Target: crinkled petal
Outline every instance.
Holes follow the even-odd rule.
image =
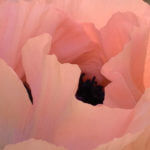
[[[28,73],[34,71],[37,75],[36,79],[40,79],[41,83],[39,98],[35,106],[35,110],[32,121],[33,127],[30,133],[32,137],[41,138],[61,146],[71,149],[89,149],[93,148],[99,144],[104,143],[112,139],[117,136],[118,137],[122,135],[124,131],[130,120],[130,110],[114,109],[109,108],[101,105],[96,107],[80,102],[76,98],[75,100],[75,95],[77,88],[80,72],[79,68],[75,65],[64,63],[66,64],[61,64],[57,61],[56,57],[52,55],[48,55],[44,54],[44,48],[43,51],[43,55],[45,55],[44,61],[41,56],[37,57],[39,58],[37,62],[34,67],[32,64],[34,59],[29,55],[34,52],[37,53],[41,52],[41,49],[35,49],[34,46],[39,47],[40,43],[36,41],[38,39],[46,41],[44,38],[45,35],[43,35],[33,38],[29,41],[33,44],[30,50],[27,46],[29,42],[28,41],[23,50],[26,51],[26,56],[23,55],[25,58],[28,54],[28,58],[23,62],[26,63],[26,68],[28,68]],[[43,66],[41,72],[43,74],[38,77],[38,73],[36,69],[36,65],[37,63],[38,67],[40,62]],[[33,87],[31,87],[32,91],[37,90]],[[118,117],[112,117],[116,115]],[[32,85],[32,79],[31,82]]]
[[[20,139],[24,139],[26,138],[24,134],[23,136],[23,131],[27,121],[29,112],[31,108],[31,104],[26,91],[22,83],[13,70],[1,59],[0,60],[0,147],[4,146],[6,144],[13,143],[20,140]]]
[[[92,41],[88,36],[86,33],[82,24],[77,23],[74,21],[70,19],[67,19],[63,21],[56,30],[54,34],[53,33],[52,48],[51,53],[56,54],[59,60],[64,63],[65,62],[72,62],[76,59],[81,55],[89,51],[94,47],[94,43]]]
[[[124,1],[120,0],[114,0],[112,4],[112,1],[110,0],[92,0],[94,1],[88,0],[63,0],[61,1],[57,0],[53,0],[53,2],[55,5],[57,7],[65,11],[75,18],[76,19],[85,22],[91,22],[95,24],[98,28],[100,28],[105,25],[112,16],[114,14],[117,12],[125,12],[129,11],[133,12],[138,16],[146,17],[148,16],[147,12],[150,12],[149,8],[150,8],[148,4],[141,0],[131,0],[133,1],[128,0]]]
[[[117,138],[110,142],[106,144],[102,145],[95,149],[93,150],[149,150],[150,148],[150,127],[147,128],[141,131],[134,134],[128,134],[120,138]]]
[[[143,79],[144,85],[145,88],[149,88],[150,86],[150,77],[149,79],[150,75],[150,68],[149,70],[150,62],[150,31],[149,33],[149,37],[147,41],[147,48],[145,61],[144,70],[144,75]]]
[[[149,150],[150,148],[150,122],[149,118],[150,114],[149,109],[150,111],[150,89],[147,89],[137,104],[132,112],[132,116],[131,121],[125,132],[125,135],[120,138],[117,138],[108,143],[105,144],[100,146],[94,150],[141,150],[141,149],[145,150]]]
[[[46,150],[66,150],[62,147],[58,147],[50,143],[40,140],[31,139],[26,141],[25,141],[12,145],[8,145],[2,150],[43,150],[41,149]]]
[[[48,55],[44,52],[48,52],[50,48],[49,41],[50,43],[50,38],[48,34],[45,34],[31,39],[26,43],[23,49],[23,64],[26,72],[26,77],[28,82],[31,87],[31,90],[33,94],[34,102],[36,109],[35,114],[37,117],[33,119],[35,124],[35,129],[32,131],[35,136],[46,138],[51,137],[52,131],[55,125],[55,122],[57,122],[59,115],[64,112],[67,105],[70,105],[70,101],[74,95],[73,95],[76,91],[77,86],[80,73],[80,72],[79,68],[75,65],[67,64],[61,64],[57,61],[56,57],[52,55]],[[53,108],[49,109],[49,104]],[[39,130],[42,126],[43,130]],[[34,58],[33,60],[33,56],[35,56]],[[57,111],[54,109],[58,109]],[[43,124],[40,123],[43,122]]]
[[[106,98],[104,103],[107,105],[117,107],[124,107],[132,108],[136,103],[144,91],[143,76],[144,66],[147,48],[147,44],[149,29],[149,27],[142,25],[134,30],[131,40],[125,47],[123,51],[116,56],[110,59],[103,67],[102,71],[103,75],[108,79],[113,82],[107,87],[106,88],[105,92],[106,94]],[[122,96],[122,94],[125,94],[126,92],[127,96]],[[119,83],[116,81],[122,78]],[[120,94],[118,94],[118,89],[120,92]],[[125,99],[128,97],[128,100]],[[118,75],[116,76],[117,73]]]
[[[78,102],[75,98],[73,104],[72,102],[72,107],[70,107],[70,111],[63,118],[60,123],[59,123],[54,135],[54,143],[59,145],[63,145],[68,148],[72,150],[79,149],[85,149],[90,150],[101,144],[105,143],[111,140],[116,137],[121,137],[129,123],[131,118],[131,114],[130,110],[116,109],[112,109],[108,107],[100,105],[95,107],[81,102]]]
[[[52,34],[55,30],[60,24],[62,22],[66,19],[66,15],[64,15],[61,11],[51,7],[51,4],[44,0],[33,0],[29,1],[25,0],[14,1],[10,0],[5,0],[7,1],[1,1],[0,6],[0,23],[1,21],[0,28],[0,57],[4,59],[17,73],[20,77],[23,77],[24,73],[22,65],[21,56],[21,50],[25,42],[30,38],[39,35],[39,34],[48,33]]]
[[[133,31],[134,27],[138,26],[138,19],[135,15],[135,14],[130,12],[122,13],[118,12],[112,16],[108,22],[104,27],[100,29],[100,41],[102,45],[103,51],[106,59],[108,60],[112,57],[119,53],[123,48],[126,43],[131,39],[131,34]]]
[[[141,130],[149,126],[150,126],[150,122],[149,117],[150,113],[149,109],[150,111],[150,89],[148,88],[143,95],[139,101],[134,109],[133,113],[133,117],[131,122],[127,130],[127,132],[136,133],[136,132]]]
[[[24,46],[22,50],[22,56],[24,71],[25,69],[25,74],[27,82],[30,86],[32,92],[33,98],[34,100],[38,100],[39,94],[40,94],[42,78],[43,66],[43,62],[45,58],[45,55],[49,52],[51,44],[51,38],[49,34],[42,34],[42,35],[29,39]],[[36,103],[36,101],[33,102]]]
[[[56,31],[53,36],[52,46],[52,50],[51,52],[57,55],[58,59],[62,62],[68,62],[76,64],[80,65],[81,71],[85,73],[87,78],[90,78],[94,76],[96,77],[98,82],[104,85],[107,81],[101,74],[101,68],[104,63],[123,49],[123,46],[129,41],[131,33],[132,33],[133,27],[138,25],[136,16],[132,13],[116,13],[111,19],[106,26],[99,31],[96,28],[93,24],[89,23],[78,24],[70,20],[66,20]]]

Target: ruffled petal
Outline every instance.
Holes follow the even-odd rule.
[[[60,114],[64,112],[67,105],[70,105],[70,101],[74,95],[75,91],[76,93],[80,72],[79,68],[75,65],[67,64],[61,64],[59,63],[54,55],[47,55],[46,51],[48,52],[50,47],[49,42],[50,42],[50,38],[48,34],[45,34],[31,39],[26,43],[23,49],[23,63],[25,70],[27,81],[29,84],[31,88],[33,95],[35,107],[36,108],[35,113],[36,118],[33,118],[33,123],[35,124],[35,128],[31,133],[37,137],[42,137],[47,139],[52,136],[52,130],[54,127],[58,119],[56,118],[60,116]],[[42,126],[43,130],[39,130]],[[57,111],[54,110],[57,109]],[[33,58],[34,55],[34,60]],[[50,106],[51,108],[48,107]]]
[[[126,45],[123,51],[116,56],[109,60],[103,67],[102,71],[103,75],[108,79],[113,82],[107,87],[106,88],[105,92],[106,94],[106,98],[104,102],[107,105],[115,107],[121,107],[132,108],[136,103],[144,91],[143,76],[144,67],[147,48],[147,42],[149,30],[149,27],[143,25],[135,29],[130,42]],[[122,94],[126,94],[126,96],[122,96]],[[121,94],[118,94],[118,90],[119,92]],[[128,96],[128,101],[127,99]]]
[[[149,150],[150,148],[150,140],[149,142],[150,136],[150,127],[148,128],[147,128],[141,131],[134,134],[130,134],[130,133],[120,138],[117,138],[110,142],[106,144],[102,145],[95,149],[93,150],[142,150],[140,149],[145,150]]]
[[[52,53],[56,54],[59,60],[64,63],[65,62],[69,62],[74,64],[78,64],[81,69],[81,71],[85,73],[86,74],[86,78],[92,78],[94,75],[100,84],[104,85],[108,82],[107,81],[101,74],[101,68],[103,64],[107,61],[113,56],[120,52],[123,48],[124,45],[129,41],[133,28],[134,27],[138,25],[136,16],[134,14],[130,13],[116,13],[111,19],[106,26],[99,31],[96,28],[92,23],[88,23],[78,24],[70,20],[66,20],[56,31],[53,35],[52,45],[52,49],[51,53]]]
[[[45,0],[30,0],[32,1],[21,0],[17,1],[8,0],[4,1],[1,1],[0,6],[0,23],[1,21],[0,28],[0,57],[4,59],[17,73],[21,78],[23,77],[24,73],[22,65],[21,56],[21,50],[25,42],[30,38],[39,35],[39,34],[48,33],[52,34],[59,25],[66,17],[61,11],[51,7],[51,3],[50,3]]]
[[[116,138],[110,142],[100,146],[94,150],[117,150],[115,149],[124,150],[142,150],[140,149],[146,150],[150,149],[150,140],[149,142],[150,136],[150,122],[149,118],[150,114],[149,109],[150,111],[150,89],[147,89],[137,104],[132,112],[132,116],[131,121],[125,132],[125,135],[120,138]]]
[[[118,0],[114,0],[112,4],[111,0],[92,0],[94,1],[88,0],[63,0],[61,1],[57,0],[53,0],[54,6],[65,11],[66,12],[71,16],[77,20],[79,20],[83,22],[91,22],[95,24],[99,29],[105,25],[112,16],[114,14],[118,12],[125,12],[130,11],[134,13],[138,16],[147,17],[147,13],[148,11],[150,12],[149,8],[150,8],[148,4],[141,0],[131,0],[133,1],[128,0],[124,1]]]
[[[143,76],[144,81],[143,79],[144,85],[145,88],[149,88],[150,86],[150,77],[149,79],[150,75],[150,69],[149,71],[150,62],[150,31],[149,33],[149,37],[147,41],[147,48],[145,61],[144,70],[144,76],[143,74],[144,78]]]
[[[112,16],[108,22],[104,27],[100,29],[100,43],[102,44],[103,52],[105,56],[106,60],[108,60],[112,57],[119,53],[121,51],[122,51],[126,43],[131,39],[131,35],[133,31],[134,27],[138,26],[139,25],[137,16],[135,16],[135,14],[130,12],[122,13],[118,12]]]
[[[6,144],[13,143],[22,139],[24,139],[27,137],[23,134],[24,128],[26,125],[26,120],[27,122],[29,112],[31,108],[31,104],[26,91],[22,83],[15,73],[4,61],[0,59],[0,106],[0,148],[4,146]]]
[[[31,137],[40,138],[51,142],[57,145],[64,146],[70,149],[89,149],[93,148],[99,144],[104,143],[112,139],[117,136],[117,137],[121,136],[124,132],[125,128],[128,124],[130,120],[130,110],[114,109],[109,108],[105,106],[101,106],[94,107],[90,105],[80,102],[76,98],[75,100],[75,95],[77,88],[80,72],[79,68],[75,65],[67,64],[60,64],[57,60],[55,56],[51,55],[44,54],[44,48],[37,49],[41,43],[44,39],[45,35],[42,35],[31,39],[25,46],[23,51],[26,51],[23,55],[25,58],[28,54],[28,59],[24,60],[24,65],[26,62],[26,70],[28,67],[28,74],[30,71],[30,76],[32,76],[32,69],[37,76],[36,79],[41,80],[40,87],[40,93],[38,97],[38,100],[35,105],[35,111],[33,115],[32,124],[32,130],[30,131]],[[36,51],[43,51],[43,55],[46,55],[44,60],[40,55],[37,62],[34,66],[28,64],[32,64],[35,60],[31,57],[29,57],[33,52],[40,53]],[[43,65],[41,72],[43,74],[38,76],[38,71],[35,69],[37,64],[38,67],[40,62],[42,67]],[[32,92],[37,89],[31,86]],[[26,46],[30,43],[32,43],[32,47]],[[116,115],[118,117],[112,117]],[[36,42],[40,40],[41,42]],[[36,49],[33,47],[37,47]],[[24,54],[26,53],[26,56]],[[31,82],[32,85],[32,79]]]
[[[71,107],[70,106],[70,111],[65,115],[59,123],[55,132],[54,137],[54,143],[58,145],[63,145],[68,148],[72,150],[79,149],[85,149],[90,150],[96,147],[100,144],[106,143],[107,142],[113,139],[113,138],[122,136],[131,119],[131,114],[130,110],[116,109],[112,109],[108,107],[100,105],[101,106],[93,106],[74,100]]]
[[[31,139],[20,143],[19,143],[12,145],[8,145],[2,150],[43,150],[41,149],[46,150],[66,150],[62,147],[58,147],[50,143],[40,140]]]
[[[44,34],[37,37],[32,38],[27,41],[22,50],[22,55],[23,65],[25,72],[26,80],[27,82],[30,86],[32,92],[33,98],[34,100],[38,100],[40,94],[42,81],[43,66],[43,62],[46,57],[44,56],[49,53],[50,48],[51,44],[51,38],[49,34]],[[33,102],[36,103],[36,101]]]
[[[148,88],[144,93],[140,100],[139,101],[134,109],[133,113],[133,117],[131,122],[126,132],[135,133],[141,130],[150,126],[150,122],[149,118],[150,112],[149,113],[150,107],[150,89]]]

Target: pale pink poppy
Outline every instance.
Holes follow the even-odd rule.
[[[115,0],[110,3],[110,0],[84,0],[61,0],[5,0],[1,0],[0,3],[0,101],[0,148],[4,148],[4,150],[19,149],[51,149],[62,150],[66,149],[73,150],[89,150],[93,149],[100,150],[115,150],[150,149],[150,144],[149,140],[150,132],[150,122],[149,118],[150,100],[149,60],[150,50],[150,17],[150,8],[147,4],[140,0],[129,1]],[[105,95],[104,104],[93,106],[78,100],[75,97],[81,72],[86,73],[86,79],[96,76],[97,83],[105,87]],[[25,88],[22,82],[27,82],[31,90],[33,98],[33,105],[31,104]]]

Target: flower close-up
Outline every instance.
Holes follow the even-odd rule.
[[[0,0],[0,149],[3,150],[43,150],[145,150],[150,150],[150,45],[150,5],[142,0]]]

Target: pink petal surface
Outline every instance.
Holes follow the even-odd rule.
[[[58,0],[54,0],[53,2],[55,6],[59,8],[64,10],[74,18],[81,21],[86,22],[91,22],[95,24],[99,29],[105,25],[111,17],[111,16],[117,12],[125,12],[129,11],[133,12],[138,16],[146,17],[148,16],[147,14],[148,10],[150,12],[148,4],[141,0],[131,0],[133,1],[128,0],[124,1],[118,0],[114,0],[112,4],[112,1],[110,0],[93,0],[91,3],[91,0],[64,0],[60,1]]]
[[[117,138],[106,144],[102,145],[95,149],[93,150],[149,150],[150,148],[150,140],[149,142],[150,136],[150,127],[148,128],[147,128],[141,131],[136,133],[137,134],[128,134],[120,138]]]
[[[137,19],[135,15],[131,13],[116,13],[111,19],[106,26],[99,31],[94,25],[90,23],[78,24],[70,20],[65,21],[56,31],[53,37],[52,45],[52,49],[51,53],[53,53],[57,55],[58,59],[62,62],[70,62],[79,65],[82,71],[83,72],[87,74],[87,78],[91,77],[96,76],[97,80],[102,84],[105,85],[107,81],[100,73],[102,65],[109,59],[113,56],[115,55],[122,50],[123,46],[129,41],[133,28],[134,27],[138,25]]]
[[[120,138],[116,138],[110,142],[100,146],[94,150],[117,150],[115,149],[124,150],[141,150],[141,149],[145,150],[149,150],[150,148],[150,122],[149,118],[150,112],[149,114],[150,106],[150,89],[147,89],[135,107],[132,113],[133,115],[133,116],[130,123],[128,127],[127,126],[126,134]]]
[[[23,55],[22,59],[23,61],[23,65],[25,72],[26,79],[31,88],[32,89],[32,94],[34,99],[38,100],[39,95],[41,90],[41,85],[42,79],[41,81],[43,69],[43,62],[45,58],[45,55],[48,54],[51,43],[51,36],[50,38],[49,34],[43,34],[42,36],[36,37],[35,37],[33,41],[33,39],[29,39],[24,46],[22,50],[22,55]],[[28,60],[32,60],[32,62],[30,61]]]
[[[73,62],[78,57],[82,54],[91,50],[92,49],[94,44],[90,39],[86,33],[82,24],[77,23],[74,21],[70,19],[67,19],[63,21],[56,30],[54,34],[53,33],[52,49],[51,53],[56,54],[58,58],[61,62]]]
[[[57,60],[55,56],[51,55],[47,55],[48,50],[49,52],[51,39],[48,34],[44,34],[37,37],[31,39],[24,45],[23,52],[23,64],[28,74],[26,74],[27,79],[33,76],[34,78],[29,80],[29,84],[31,84],[31,89],[33,93],[37,91],[36,86],[31,82],[35,80],[41,81],[40,86],[40,90],[39,94],[38,99],[34,98],[36,102],[33,108],[34,112],[35,113],[31,114],[30,113],[31,119],[28,125],[26,126],[24,134],[30,137],[39,138],[53,143],[57,145],[63,146],[69,149],[85,149],[89,150],[101,144],[108,142],[116,137],[120,137],[125,134],[129,132],[135,133],[148,126],[149,122],[147,118],[149,116],[147,112],[149,109],[149,91],[145,93],[135,108],[134,111],[125,109],[114,108],[110,108],[106,106],[100,105],[95,107],[81,102],[76,100],[74,97],[76,90],[80,73],[79,68],[75,65],[67,64],[60,64]],[[34,59],[29,55],[35,53],[35,56],[40,59]],[[40,65],[41,71],[39,74],[39,69],[36,69]],[[114,77],[118,77],[120,76],[114,73]],[[120,53],[116,58],[121,55]],[[147,109],[144,107],[147,106]]]
[[[13,2],[11,6],[9,1],[0,4],[0,20],[5,23],[2,26],[0,41],[1,49],[5,49],[0,54],[16,71],[20,76],[23,73],[21,61],[21,54],[23,58],[23,65],[27,81],[31,88],[33,95],[35,104],[33,108],[34,112],[26,122],[19,117],[22,113],[25,119],[31,106],[23,105],[20,113],[16,113],[16,106],[21,106],[23,102],[18,103],[18,97],[16,102],[12,105],[12,110],[15,114],[14,115],[17,119],[23,121],[18,123],[11,120],[10,125],[14,124],[13,129],[8,130],[6,125],[6,138],[3,138],[2,144],[14,142],[19,139],[22,139],[21,135],[18,136],[26,124],[29,123],[25,130],[24,134],[32,137],[41,138],[59,145],[63,145],[70,149],[90,149],[95,147],[100,144],[105,143],[111,140],[115,137],[119,137],[123,135],[125,131],[134,132],[133,128],[137,131],[148,125],[150,121],[145,122],[148,112],[144,113],[143,120],[136,117],[142,114],[140,110],[145,107],[144,101],[138,109],[138,106],[134,109],[135,114],[130,110],[114,108],[100,105],[96,107],[77,101],[74,97],[76,90],[80,73],[80,69],[76,65],[66,64],[61,64],[57,61],[56,57],[52,55],[48,55],[52,41],[52,52],[55,51],[59,60],[64,58],[68,61],[76,60],[71,63],[76,63],[80,65],[80,68],[87,71],[87,67],[100,72],[101,67],[104,56],[96,57],[102,60],[97,62],[96,70],[92,65],[93,59],[96,55],[99,48],[103,47],[108,51],[112,48],[111,53],[106,52],[106,56],[109,58],[119,52],[130,37],[128,34],[137,23],[135,18],[130,14],[118,14],[118,16],[111,17],[122,23],[121,32],[124,28],[123,37],[117,26],[118,32],[111,35],[110,42],[111,47],[107,47],[107,41],[101,38],[102,44],[99,40],[99,32],[93,24],[84,24],[78,23],[70,18],[66,17],[62,12],[54,10],[44,1],[33,1],[29,2],[25,1]],[[148,38],[148,30],[137,28],[132,36],[133,40],[126,46],[124,51],[104,65],[103,74],[113,82],[106,87],[106,95],[105,104],[114,107],[132,108],[146,88],[144,87],[149,87],[149,78],[145,78],[143,85],[143,75],[146,51]],[[66,1],[60,1],[58,6],[66,11],[72,11],[70,15],[80,20],[93,21],[97,27],[102,27],[111,16],[113,12],[121,11],[132,10],[139,16],[144,13],[148,7],[144,2],[136,0],[123,2],[116,0],[110,8],[107,6],[110,1],[95,1],[91,4],[88,0],[79,2],[81,10],[77,12],[78,1]],[[115,25],[112,19],[101,31],[102,38],[104,35],[108,38],[109,33],[113,31],[110,24]],[[51,38],[48,34],[44,34],[29,40],[24,46],[22,53],[20,51],[23,45],[29,37],[35,36],[45,32],[49,33],[54,37],[51,42]],[[97,19],[102,7],[103,12],[105,8],[111,10],[106,13],[105,18]],[[11,139],[7,140],[8,136],[14,129],[17,134],[15,141]],[[18,86],[18,78],[13,75],[12,82],[12,86]],[[8,103],[10,103],[10,98],[14,99],[13,96],[6,95],[6,88],[2,94],[3,97],[9,100]],[[24,87],[19,87],[21,90],[21,97],[27,97]],[[79,55],[83,54],[84,59],[81,59],[83,64],[79,64],[77,58]],[[3,72],[2,77],[3,82],[5,81],[9,71]],[[2,116],[12,117],[13,113],[2,112]],[[122,15],[129,22],[130,26],[126,27],[126,21],[122,20]],[[115,48],[112,43],[118,42],[120,38],[122,44],[119,43]],[[6,18],[12,14],[12,24]],[[127,131],[125,130],[132,118],[132,122]],[[145,69],[149,61],[147,53]],[[144,75],[148,76],[149,73],[145,70]],[[10,83],[5,87],[11,87],[11,82],[7,82]],[[13,89],[16,94],[18,87]],[[91,50],[90,55],[90,59],[87,52]],[[22,112],[23,107],[25,107],[25,112]],[[146,111],[150,107],[148,103]],[[2,105],[2,111],[6,108]],[[5,120],[2,125],[5,127]],[[141,124],[141,120],[146,123]],[[135,122],[140,122],[139,126]],[[79,13],[83,14],[80,18]],[[113,39],[114,34],[117,38]],[[118,90],[120,94],[116,95]],[[137,9],[141,7],[145,9]],[[64,39],[62,34],[65,34]],[[61,51],[62,47],[65,50]],[[89,63],[86,59],[90,60]],[[10,46],[8,43],[10,40]]]
[[[131,34],[133,31],[134,27],[138,26],[139,22],[138,23],[138,18],[136,17],[134,13],[129,12],[123,13],[118,12],[112,16],[108,22],[104,27],[100,29],[100,42],[102,45],[103,51],[105,55],[106,60],[108,60],[112,57],[119,53],[123,48],[126,43],[131,39]]]
[[[107,105],[115,107],[121,107],[132,108],[138,100],[144,91],[143,79],[143,75],[145,59],[146,55],[147,47],[147,42],[149,30],[149,27],[143,25],[135,29],[134,32],[131,38],[131,40],[125,47],[123,51],[113,58],[108,61],[103,67],[102,71],[103,75],[109,79],[112,83],[106,87],[106,98],[104,102]],[[120,94],[117,93],[118,89]]]
[[[21,78],[24,74],[22,67],[21,58],[21,50],[23,45],[27,40],[27,39],[40,34],[47,32],[56,36],[53,37],[58,37],[58,34],[54,35],[56,30],[63,30],[63,33],[70,33],[60,41],[56,42],[60,44],[54,44],[55,50],[58,55],[63,55],[65,54],[65,58],[69,58],[72,59],[76,57],[81,53],[88,51],[95,48],[95,46],[86,36],[84,32],[81,27],[75,27],[81,25],[77,25],[76,21],[82,21],[91,22],[98,26],[98,28],[102,27],[102,23],[104,26],[113,13],[120,11],[131,11],[140,16],[144,13],[148,10],[148,5],[140,0],[133,0],[132,3],[128,1],[124,2],[117,0],[115,0],[112,5],[109,0],[105,1],[101,0],[99,1],[95,0],[91,2],[89,1],[72,1],[68,0],[58,1],[52,1],[46,0],[40,1],[42,0],[36,0],[28,1],[24,0],[16,1],[7,0],[5,1],[1,1],[0,6],[0,23],[1,21],[0,37],[1,41],[0,45],[1,52],[0,50],[0,55],[17,73]],[[65,45],[64,50],[65,48],[65,53],[58,51],[57,49],[62,46],[63,41],[74,37],[74,35],[76,32],[79,34],[77,39],[76,37],[74,41],[69,41],[73,47],[78,49],[70,50],[69,52],[73,58],[66,52],[70,47],[70,45]],[[86,66],[86,61],[84,66],[82,63],[81,68],[87,71]],[[63,11],[54,8],[52,7],[56,7],[70,13],[65,14]],[[97,66],[98,70],[102,66],[100,61]],[[92,59],[88,68],[93,68],[91,67]],[[99,70],[97,73],[95,68],[94,71],[99,75]],[[99,80],[103,79],[102,75]],[[71,19],[67,18],[71,15]],[[88,44],[90,45],[86,45],[86,41]],[[53,38],[58,39],[59,38]]]
[[[20,80],[12,69],[1,59],[0,60],[0,85],[0,131],[0,147],[1,147],[8,143],[13,143],[21,139],[23,139],[27,137],[23,137],[23,131],[25,123],[28,117],[28,114],[31,108],[31,104],[25,89],[23,85]]]
[[[94,107],[87,104],[81,103],[83,102],[74,101],[70,111],[65,117],[59,124],[54,137],[54,143],[58,144],[59,145],[63,145],[68,148],[71,149],[85,149],[89,150],[96,147],[96,146],[100,144],[105,143],[111,140],[115,137],[121,137],[123,133],[131,118],[130,117],[130,111],[126,110],[116,109],[111,109],[105,106],[100,106]]]
[[[140,130],[141,130],[150,126],[150,122],[149,118],[150,112],[149,113],[150,107],[150,89],[148,88],[143,95],[139,101],[134,109],[133,113],[133,117],[131,122],[128,128],[127,127],[127,132],[134,133],[135,133]]]
[[[145,88],[149,88],[150,86],[150,81],[149,76],[150,78],[150,72],[149,68],[150,64],[150,31],[149,33],[149,37],[147,41],[148,45],[147,43],[147,49],[145,61],[144,72],[144,79],[143,83],[144,81],[144,86]]]
[[[41,81],[41,88],[38,101],[36,105],[35,104],[36,109],[33,115],[34,117],[32,123],[34,124],[33,128],[31,132],[31,137],[41,138],[54,143],[58,145],[62,145],[70,149],[77,149],[81,148],[86,149],[90,149],[98,145],[98,144],[106,142],[117,136],[118,137],[122,135],[124,131],[130,120],[130,111],[126,110],[118,109],[112,109],[105,106],[101,106],[94,107],[90,105],[77,101],[74,97],[76,90],[79,78],[80,72],[79,68],[75,65],[67,64],[60,64],[57,60],[55,56],[45,54],[45,60],[42,61],[42,57],[38,57],[39,59],[36,64],[41,63],[43,70],[41,70],[42,74],[40,81]],[[26,66],[25,71],[28,67],[28,74],[30,71],[30,76],[32,76],[32,70],[39,76],[35,66],[31,65],[34,61],[34,59],[30,57],[30,54],[34,52],[38,54],[41,49],[35,49],[35,47],[40,47],[42,40],[46,41],[45,39],[45,35],[42,35],[35,38],[32,38],[24,47],[23,51],[26,51],[26,57],[24,52],[22,56],[27,58],[28,54],[28,59],[24,60],[24,66]],[[44,56],[45,47],[43,44],[43,54]],[[31,86],[32,91],[34,92],[35,88]],[[27,46],[32,43],[32,47]],[[37,42],[40,38],[41,42]],[[118,117],[112,117],[116,115]],[[39,80],[37,76],[36,78],[38,80]]]
[[[96,76],[98,82],[99,80],[100,84],[104,85],[109,82],[101,75],[101,69],[102,65],[106,62],[112,57],[114,56],[121,51],[126,43],[130,40],[132,31],[133,31],[134,27],[138,25],[137,19],[135,15],[132,13],[127,12],[129,13],[116,13],[104,27],[100,29],[100,31],[97,30],[92,26],[85,25],[86,31],[91,39],[91,40],[95,42],[97,44],[90,50],[92,51],[87,52],[82,55],[76,60],[73,62],[78,64],[83,72],[87,73],[87,76],[90,77]]]
[[[1,21],[0,28],[0,57],[4,59],[17,73],[20,77],[23,77],[23,72],[21,58],[21,50],[25,42],[30,38],[43,33],[47,32],[52,34],[60,23],[65,19],[66,19],[66,17],[62,12],[51,7],[50,3],[48,3],[44,0],[45,1],[37,0],[28,1],[24,0],[15,1],[9,0],[5,0],[7,1],[1,1],[0,6],[0,23]]]
[[[52,144],[41,140],[31,139],[20,143],[19,143],[12,145],[8,145],[2,150],[66,150],[62,147],[56,147],[56,146]]]

